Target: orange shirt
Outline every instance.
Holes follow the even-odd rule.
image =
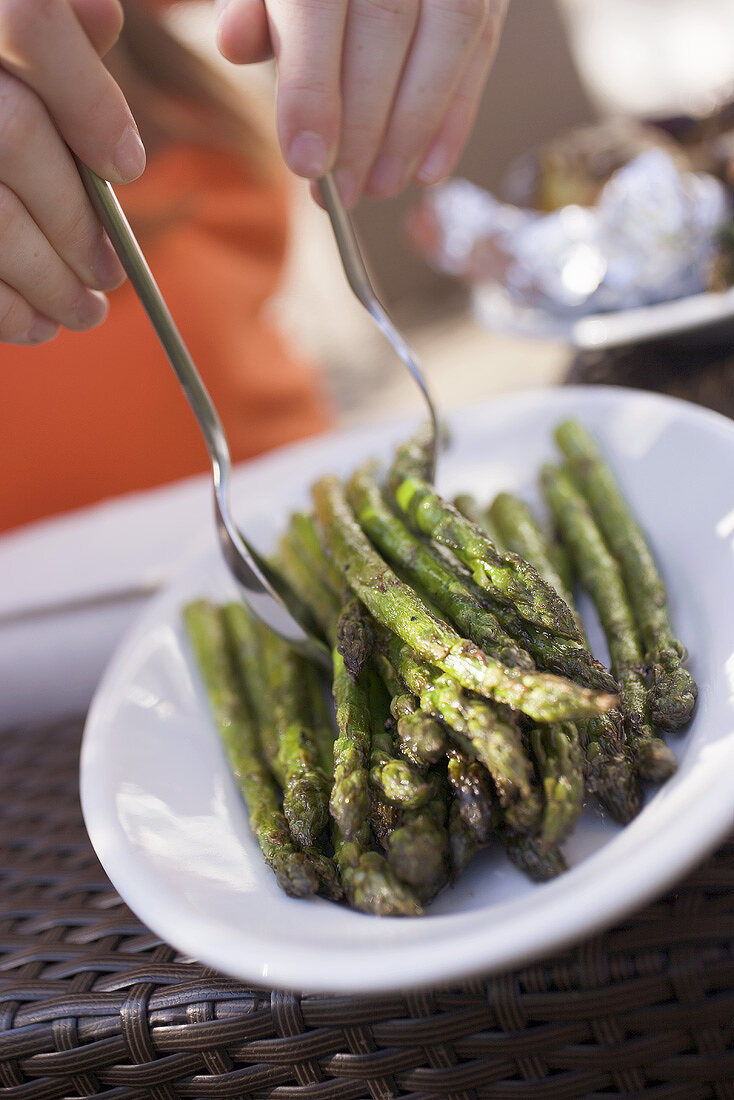
[[[159,224],[142,241],[149,263],[224,423],[235,462],[328,426],[328,410],[311,369],[292,355],[262,313],[264,304],[276,286],[284,257],[286,224],[285,196],[278,185],[253,181],[244,166],[228,154],[194,148],[171,147],[153,159],[142,178],[118,192],[133,225]],[[0,468],[3,472],[0,496],[0,530],[126,492],[148,488],[208,469],[207,455],[194,417],[134,292],[127,283],[110,295],[110,315],[100,328],[84,334],[62,331],[54,341],[33,349],[0,344]]]

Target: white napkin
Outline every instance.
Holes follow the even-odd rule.
[[[206,522],[212,513],[210,477],[200,476],[150,491],[131,495],[25,527],[0,539],[0,699],[0,728],[85,712],[103,669],[122,634],[150,594],[170,577],[176,567],[214,542],[214,525]]]

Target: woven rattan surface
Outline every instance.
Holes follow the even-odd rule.
[[[678,888],[612,930],[558,956],[506,974],[431,991],[365,998],[293,994],[250,988],[182,957],[142,926],[116,895],[95,857],[83,827],[77,797],[79,723],[56,728],[0,735],[0,1096],[6,1100],[232,1098],[287,1100],[358,1100],[362,1098],[540,1100],[641,1096],[680,1100],[708,1097],[734,1099],[734,844],[725,845]]]

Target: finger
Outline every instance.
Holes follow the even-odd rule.
[[[320,189],[318,181],[312,181],[309,185],[310,194],[315,203],[322,209],[326,209]]]
[[[338,146],[341,118],[340,73],[347,6],[346,0],[272,0],[268,7],[271,37],[278,64],[277,114],[279,138],[286,161],[296,174],[312,179],[321,176],[333,166]]]
[[[72,157],[58,135],[41,101],[28,87],[0,70],[0,181],[21,198],[26,210],[57,253],[86,285],[108,290],[124,282],[124,272],[88,200]],[[48,180],[53,180],[53,186],[49,188]]]
[[[348,208],[355,204],[363,188],[366,177],[378,151],[418,19],[420,0],[353,0],[348,9],[342,68],[342,127],[335,177],[343,201]]]
[[[502,23],[507,5],[505,0],[500,1],[493,8],[473,57],[449,106],[443,121],[428,150],[414,175],[415,181],[422,185],[432,185],[447,177],[453,172],[473,129],[482,95],[498,48]]]
[[[418,27],[379,156],[371,171],[367,187],[368,192],[377,197],[388,197],[398,192],[408,181],[445,115],[449,103],[468,65],[481,34],[488,12],[485,0],[423,0]]]
[[[24,345],[36,345],[50,340],[58,333],[59,325],[38,313],[12,288],[0,281],[0,342]]]
[[[220,13],[217,32],[217,42],[219,50],[227,60],[236,64],[248,64],[268,60],[273,53],[267,14],[263,0],[225,0],[217,6]]]
[[[98,56],[103,57],[116,43],[122,29],[124,17],[122,8],[119,0],[70,0],[71,7],[80,23]]]
[[[0,64],[34,90],[46,105],[64,139],[79,157],[99,174],[115,183],[128,182],[138,177],[144,169],[145,155],[132,115],[119,88],[102,63],[67,0],[0,0]]]
[[[0,279],[18,293],[35,311],[68,328],[82,331],[99,324],[106,316],[108,305],[103,295],[86,288],[55,252],[16,195],[4,185],[0,185],[0,240],[4,241],[0,254]]]

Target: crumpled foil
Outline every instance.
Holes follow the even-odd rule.
[[[465,180],[457,179],[430,189],[408,225],[410,237],[437,270],[462,278],[475,289],[475,301],[481,318],[489,324],[535,333],[566,333],[577,318],[593,313],[627,309],[682,297],[704,290],[716,248],[716,235],[729,214],[726,187],[710,175],[679,171],[667,151],[654,149],[642,153],[610,177],[594,207],[567,206],[548,214],[505,204]]]

